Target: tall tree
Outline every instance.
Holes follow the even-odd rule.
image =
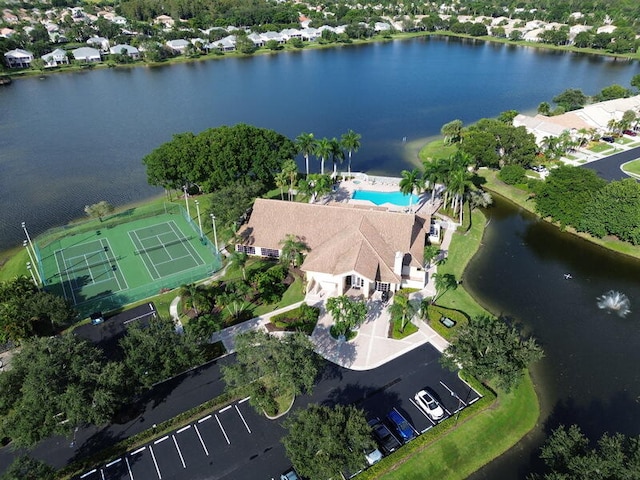
[[[407,323],[411,321],[419,308],[411,301],[406,293],[401,292],[394,295],[393,304],[389,307],[389,311],[394,322],[400,320],[400,329],[403,333]]]
[[[55,476],[55,470],[47,464],[41,461],[32,458],[27,455],[20,455],[14,460],[4,473],[0,476],[0,480],[54,480]]]
[[[409,195],[409,208],[412,208],[413,192],[415,191],[419,192],[421,188],[422,183],[421,174],[418,169],[414,169],[410,171],[406,170],[402,170],[401,175],[402,177],[399,184],[400,190],[404,195]]]
[[[232,268],[236,268],[241,269],[243,278],[244,282],[247,280],[246,275],[246,266],[248,259],[248,255],[243,252],[233,251],[228,258],[228,265]]]
[[[30,446],[53,434],[68,435],[75,427],[86,423],[101,424],[108,421],[126,397],[126,380],[122,366],[113,362],[107,363],[100,350],[74,335],[63,335],[54,337],[38,338],[25,343],[12,359],[12,368],[0,375],[0,433],[12,439],[16,446]]]
[[[335,323],[335,335],[345,335],[351,330],[360,326],[366,318],[368,309],[366,303],[360,300],[352,299],[345,295],[336,297],[332,297],[327,300],[326,307],[327,311],[331,314]]]
[[[325,480],[329,478],[340,478],[344,471],[356,472],[364,466],[364,451],[369,451],[374,445],[364,412],[351,405],[330,407],[312,404],[303,410],[297,410],[284,422],[288,432],[282,440],[289,458],[299,474],[311,480]]]
[[[287,266],[291,265],[297,267],[302,264],[305,252],[309,251],[309,248],[303,240],[293,234],[289,234],[279,243],[282,247],[280,257],[280,261]]]
[[[460,368],[482,381],[495,379],[499,387],[508,391],[516,385],[522,377],[525,370],[529,365],[543,357],[543,352],[534,339],[530,338],[523,339],[515,327],[508,325],[505,321],[488,317],[477,317],[471,319],[468,324],[461,327],[456,338],[445,351],[441,360],[442,364],[454,371]]]
[[[288,193],[288,197],[289,201],[293,200],[292,196],[294,191],[298,174],[298,168],[294,160],[289,159],[284,161],[282,169],[282,172],[289,183]]]
[[[457,119],[445,124],[441,128],[441,133],[444,138],[444,143],[450,145],[448,144],[458,143],[461,138],[463,123],[461,120]]]
[[[340,142],[335,137],[330,140],[331,150],[331,156],[333,167],[333,175],[334,179],[337,175],[337,167],[338,163],[342,163],[344,161],[345,153]]]
[[[324,175],[324,167],[326,159],[331,155],[332,149],[330,140],[325,137],[317,141],[314,148],[314,156],[321,158],[321,175]]]
[[[341,139],[342,147],[347,150],[348,154],[348,175],[351,176],[351,168],[352,152],[357,152],[361,145],[360,141],[361,135],[349,129],[346,133],[342,135]]]
[[[298,153],[302,154],[305,159],[305,170],[307,177],[309,174],[309,158],[311,154],[314,154],[316,145],[316,141],[314,137],[313,133],[308,133],[304,132],[297,136],[295,142]]]
[[[455,290],[458,284],[454,274],[433,273],[432,277],[436,291],[436,294],[433,298],[432,303],[435,303],[439,297],[449,290]]]

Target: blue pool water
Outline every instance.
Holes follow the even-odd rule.
[[[368,200],[376,205],[391,204],[398,206],[409,206],[409,195],[405,195],[398,191],[392,192],[385,192],[362,190],[357,190],[352,194],[352,199],[357,200]],[[416,205],[419,197],[412,194],[412,199],[411,204]]]

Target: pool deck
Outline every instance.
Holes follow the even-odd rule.
[[[429,201],[431,197],[431,192],[423,192],[418,195],[419,200],[409,208],[408,206],[401,206],[389,203],[378,206],[372,202],[365,200],[356,200],[352,198],[354,192],[358,190],[362,190],[382,192],[395,192],[399,191],[399,183],[401,179],[396,177],[389,177],[371,176],[363,174],[359,174],[357,178],[340,182],[329,197],[327,203],[344,203],[357,208],[365,208],[402,213],[413,213],[423,215],[432,215],[440,206],[439,200],[433,204]]]

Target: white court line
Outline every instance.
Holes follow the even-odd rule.
[[[59,274],[61,277],[62,282],[63,294],[65,298],[65,300],[69,300],[68,299],[66,292],[65,283],[63,279],[62,281],[62,269],[60,268],[60,264],[58,260],[58,253],[62,254],[60,250],[59,250],[55,252],[54,251],[54,256],[58,270]]]
[[[137,245],[141,245],[143,249],[144,248],[142,243],[139,238],[135,230],[133,231],[129,231],[128,233],[132,242],[137,250],[141,250],[140,249]],[[147,270],[152,280],[156,280],[159,278],[155,278],[146,262],[143,259],[142,262]],[[134,234],[138,243],[134,240],[133,236]],[[140,256],[145,255],[145,253],[141,253]],[[159,274],[156,269],[156,274],[159,275]],[[150,262],[150,258],[147,257]]]
[[[213,416],[210,414],[198,420],[198,423],[201,423],[205,421],[210,419]]]
[[[107,261],[112,262],[116,265],[116,269],[120,272],[122,277],[125,284],[125,288],[123,288],[118,278],[118,276],[114,271],[112,279],[114,277],[118,285],[120,291],[124,290],[129,288],[125,277],[121,272],[120,266],[116,257],[113,253],[113,251],[109,242],[108,239],[100,239],[100,242],[104,249],[103,241],[106,242],[107,252],[108,250]]]
[[[146,446],[142,447],[136,450],[129,455],[134,455],[139,453],[145,450],[146,448]]]
[[[198,428],[197,429],[197,425],[194,425],[194,428],[196,432],[204,450],[206,455],[209,456],[209,453],[203,440]]]
[[[193,247],[193,246],[188,243],[188,241],[186,242],[182,242],[185,246],[185,248],[190,254],[194,260],[198,265],[201,265],[205,263],[201,256],[198,253]],[[177,235],[174,228],[173,229],[174,225],[178,231],[182,233],[173,220],[169,221],[170,226],[176,235]],[[193,255],[194,252],[198,258],[198,260]],[[194,251],[192,253],[190,249]],[[200,262],[199,264],[198,261],[199,258]],[[180,238],[180,236],[177,237]]]
[[[230,442],[225,430],[224,429],[217,415],[215,415],[215,417],[219,425],[219,426],[223,433],[228,444],[229,446],[230,444]]]
[[[229,406],[222,408],[224,409],[219,410],[218,414],[219,413],[222,413],[232,408],[232,405],[227,405]]]
[[[150,450],[155,467],[159,478],[159,480],[163,479],[162,478],[156,459],[154,452],[151,446],[149,446],[149,450]]]
[[[178,433],[178,434],[191,428],[191,425],[188,425],[178,430],[176,433]]]
[[[178,452],[180,459],[183,465],[183,468],[186,469],[186,465],[182,454],[176,439],[175,436],[176,435],[172,435],[173,440],[176,448]]]
[[[161,438],[154,441],[154,445],[158,444],[168,439],[169,437],[167,436],[169,435],[165,436]]]
[[[73,284],[71,283],[71,279],[68,271],[65,268],[65,271],[73,300],[74,305],[76,305],[77,301],[74,293]],[[63,262],[66,266],[66,262],[63,251],[61,254]]]
[[[118,463],[123,459],[119,458],[105,465],[105,468],[108,468]]]
[[[80,476],[80,479],[86,478],[88,476],[94,474],[92,473],[96,473],[97,469],[90,470],[92,471],[87,472]]]
[[[125,461],[127,465],[128,472],[131,479],[132,480],[134,480],[134,475],[133,477],[132,471],[128,460],[125,456]]]
[[[241,404],[247,401],[252,397],[249,396],[244,398],[243,399],[238,401],[238,402],[236,403]]]
[[[156,263],[155,265],[159,266],[168,263],[172,263],[176,261],[176,260],[180,260],[186,258],[190,258],[195,261],[195,260],[191,254],[187,255],[183,255],[185,256],[171,258],[171,259],[167,261],[161,262]],[[188,268],[192,268],[194,267],[190,267]]]
[[[242,420],[246,428],[249,433],[252,433],[239,409],[237,405],[235,405],[235,408],[238,414]]]

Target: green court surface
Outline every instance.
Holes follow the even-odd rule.
[[[221,264],[212,244],[205,236],[201,239],[197,228],[193,222],[186,219],[180,209],[175,213],[163,213],[145,218],[117,224],[108,224],[73,235],[63,236],[45,245],[39,244],[39,253],[46,289],[67,299],[81,313],[86,314],[96,310],[107,311],[157,294],[164,290],[205,278],[219,269]]]

